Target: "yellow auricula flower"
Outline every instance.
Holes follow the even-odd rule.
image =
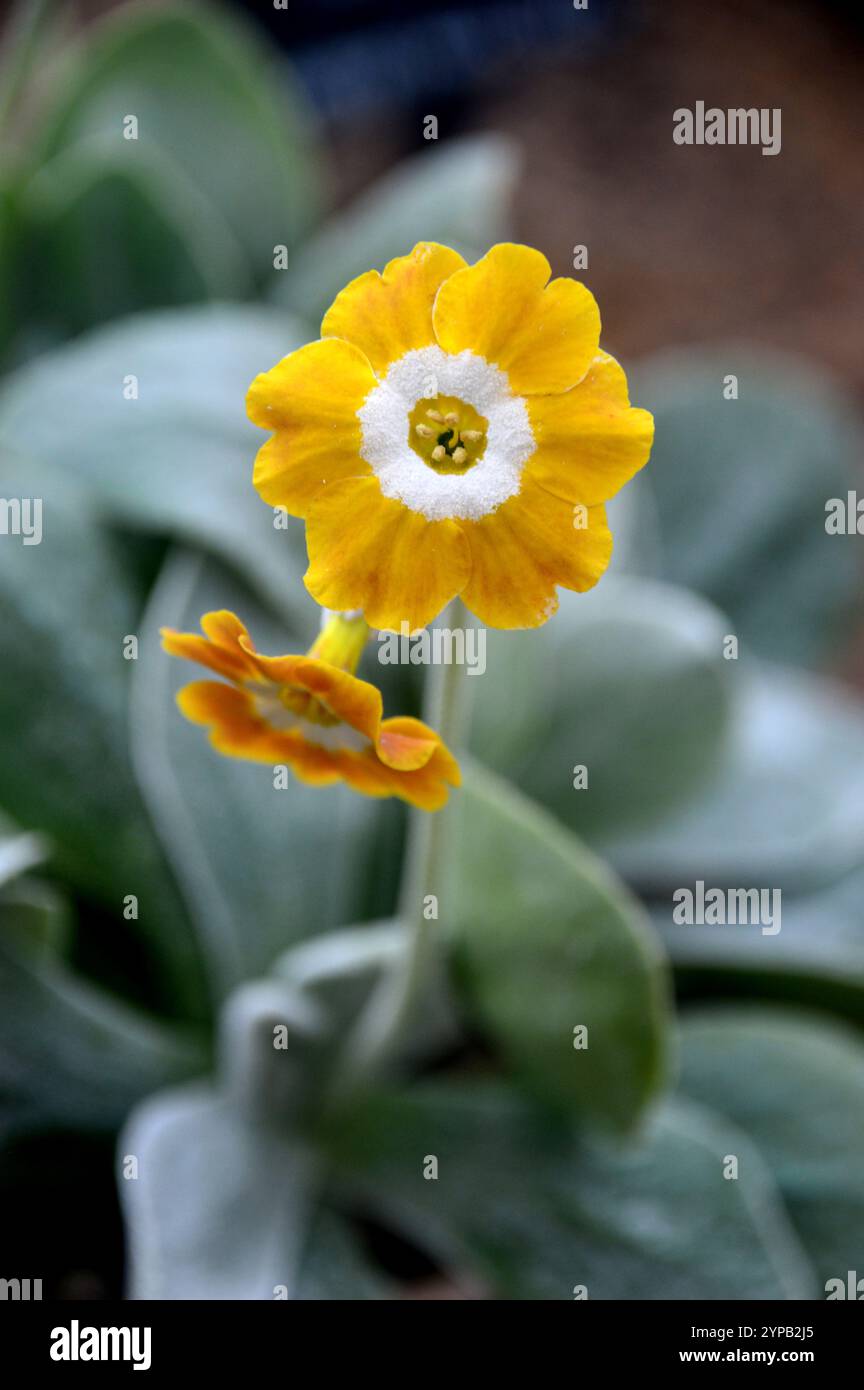
[[[197,662],[224,678],[220,681],[200,680],[183,687],[177,697],[180,710],[190,721],[209,727],[211,744],[222,754],[251,761],[289,765],[300,781],[318,786],[343,781],[355,790],[374,797],[395,796],[426,811],[438,810],[448,799],[448,787],[460,785],[459,766],[435,731],[410,716],[382,720],[382,696],[375,686],[354,676],[369,630],[363,619],[330,614],[313,648],[305,655],[265,656],[257,652],[243,623],[229,610],[206,613],[201,619],[202,635],[162,629],[163,647],[170,654]]]
[[[409,254],[351,281],[324,316],[321,339],[294,352],[254,380],[246,399],[250,418],[273,434],[256,455],[254,483],[264,501],[305,519],[310,565],[304,580],[316,601],[330,609],[360,609],[372,626],[392,630],[423,628],[457,595],[487,625],[503,628],[536,627],[557,609],[556,585],[581,592],[594,586],[609,564],[613,542],[603,505],[647,462],[654,432],[650,413],[630,407],[623,370],[599,345],[600,321],[596,301],[583,284],[568,278],[550,279],[550,265],[541,253],[524,245],[497,244],[473,267],[444,245],[421,243]]]

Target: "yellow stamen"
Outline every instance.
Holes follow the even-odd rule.
[[[285,685],[278,688],[279,703],[293,714],[310,723],[325,727],[333,727],[341,722],[340,718],[313,695],[300,687]]]
[[[409,415],[408,442],[416,454],[430,467],[442,473],[462,473],[474,466],[483,456],[486,444],[488,422],[472,405],[455,397],[439,396],[431,406],[428,398],[418,401]]]

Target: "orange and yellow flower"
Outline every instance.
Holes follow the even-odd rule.
[[[341,780],[357,791],[376,797],[396,796],[427,811],[437,810],[448,800],[448,786],[459,786],[459,766],[434,730],[411,716],[382,720],[382,697],[377,688],[353,675],[369,630],[363,619],[332,615],[307,655],[266,656],[257,652],[244,625],[232,612],[222,610],[205,614],[201,620],[203,635],[162,629],[163,645],[168,653],[196,662],[224,677],[224,681],[196,681],[182,688],[177,697],[180,710],[190,721],[210,728],[210,741],[221,754],[259,762],[289,765],[302,782],[320,786]]]
[[[361,610],[373,627],[395,630],[423,628],[456,594],[487,625],[505,628],[540,626],[557,608],[556,586],[580,591],[593,587],[609,563],[613,543],[603,505],[647,462],[653,434],[652,417],[630,406],[624,372],[599,346],[600,318],[594,298],[582,284],[568,278],[550,280],[550,264],[536,249],[510,244],[496,245],[474,266],[443,245],[422,242],[410,253],[354,280],[339,294],[323,319],[321,339],[291,354],[253,381],[246,400],[251,420],[273,433],[256,456],[254,483],[264,501],[305,519],[310,563],[305,582],[314,599],[328,608]]]

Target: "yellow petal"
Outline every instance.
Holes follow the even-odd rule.
[[[438,735],[419,720],[406,716],[387,719],[381,726],[377,749],[379,758],[390,767],[402,771],[416,771],[428,763],[440,742]]]
[[[361,433],[357,411],[377,381],[368,360],[359,349],[336,337],[314,342],[289,355],[253,382],[246,399],[249,416],[257,424],[277,432],[259,451],[252,480],[263,500],[273,506],[283,506],[294,515],[303,516],[314,497],[328,482],[369,473],[369,465],[360,457]]]
[[[186,686],[178,693],[178,705],[189,720],[209,728],[212,747],[224,755],[271,765],[287,764],[302,782],[321,787],[343,779],[352,789],[376,797],[395,796],[429,811],[437,809],[448,799],[448,785],[459,786],[459,766],[434,732],[415,718],[398,718],[387,721],[380,731],[389,756],[386,761],[379,757],[374,741],[363,751],[326,747],[309,740],[298,730],[278,730],[268,725],[256,712],[251,694],[221,682],[201,681]],[[351,697],[366,703],[360,721],[368,724],[374,740],[380,720],[381,695],[375,688],[342,672],[335,672],[344,686],[338,697],[345,704]],[[326,672],[304,671],[311,684],[317,683],[323,696]],[[315,660],[302,662],[305,669],[325,666]],[[345,694],[349,683],[362,690]]]
[[[647,462],[653,439],[653,418],[647,411],[630,407],[625,376],[619,364],[610,355],[599,353],[583,380],[569,391],[560,394],[528,397],[526,403],[537,448],[526,469],[535,480],[565,500],[591,506],[610,499]]]
[[[283,749],[281,758],[273,757],[273,763],[286,762],[299,780],[307,784],[320,787],[330,785],[345,778],[341,763],[342,754],[307,741],[301,737],[295,736],[290,747]]]
[[[241,620],[230,610],[212,610],[201,616],[200,623],[202,630],[211,641],[234,653],[241,639],[251,646],[251,640],[247,629]]]
[[[410,254],[390,261],[382,274],[374,270],[357,277],[338,295],[322,321],[322,337],[333,336],[346,339],[364,352],[379,376],[384,376],[390,364],[411,350],[428,346],[435,342],[432,320],[432,306],[439,288],[448,277],[467,266],[465,260],[453,250],[435,243],[419,243]]]
[[[311,693],[345,724],[365,735],[374,743],[377,738],[382,714],[382,697],[377,687],[323,661],[305,657],[296,667],[294,679],[296,684]]]
[[[495,513],[465,528],[473,565],[469,583],[461,595],[465,603],[486,625],[499,628],[529,628],[542,625],[558,608],[556,585],[581,592],[594,586],[608,566],[612,549],[612,538],[602,506],[587,509],[587,525],[583,530],[574,526],[574,507],[525,477],[519,494],[502,505]]]
[[[248,633],[238,618],[227,609],[204,614],[201,619],[201,628],[206,635],[183,633],[167,628],[161,629],[163,649],[169,654],[196,662],[230,679],[243,680],[253,673],[252,659],[247,655],[247,649],[241,647],[241,640],[249,642]]]
[[[308,515],[306,534],[310,565],[305,577],[306,587],[319,604],[337,610],[361,609],[372,627],[400,632],[403,621],[413,632],[430,622],[462,588],[469,577],[470,561],[467,544],[461,526],[449,520],[432,522],[382,494],[376,477],[334,484],[321,493]]]
[[[455,760],[439,741],[428,761],[418,769],[401,771],[389,766],[371,754],[343,754],[341,758],[341,771],[346,783],[355,790],[374,796],[395,796],[426,811],[437,811],[448,799],[448,785],[459,786],[459,770]]]
[[[598,349],[600,326],[599,310],[593,297],[584,285],[571,279],[556,279],[549,283],[550,265],[542,253],[523,245],[503,244],[493,247],[476,265],[454,273],[442,286],[436,299],[433,317],[437,341],[446,352],[456,354],[468,349],[507,372],[512,388],[518,395],[566,391],[583,377]]]
[[[177,703],[184,716],[192,722],[209,728],[211,745],[223,754],[257,761],[270,761],[270,753],[262,745],[268,729],[255,714],[251,695],[235,686],[211,681],[196,681],[182,688],[177,695]]]
[[[274,729],[256,712],[251,694],[236,687],[216,682],[200,681],[186,686],[178,693],[177,704],[189,721],[209,727],[211,745],[223,755],[271,765],[287,763],[302,780],[318,785],[333,783],[341,776],[329,751],[308,742],[299,731]]]

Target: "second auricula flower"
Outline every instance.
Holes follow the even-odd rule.
[[[273,433],[257,455],[253,482],[265,501],[305,520],[310,563],[305,582],[315,600],[331,609],[358,609],[378,629],[423,628],[457,594],[486,625],[504,628],[537,627],[557,609],[556,586],[582,591],[595,585],[609,563],[612,546],[604,505],[648,459],[654,429],[649,413],[630,407],[624,371],[599,345],[600,321],[595,299],[580,282],[551,278],[545,256],[525,245],[499,244],[472,267],[446,246],[422,242],[410,253],[354,280],[339,294],[322,322],[322,338],[291,354],[253,382],[246,401],[252,421]]]
[[[163,646],[170,654],[197,662],[224,679],[195,681],[181,689],[177,697],[180,710],[190,721],[209,727],[212,746],[225,755],[260,762],[289,765],[301,781],[319,786],[342,780],[355,790],[375,797],[396,796],[426,811],[438,810],[448,799],[448,787],[460,785],[459,766],[434,730],[413,717],[382,718],[382,696],[375,686],[354,676],[369,630],[362,617],[327,614],[319,637],[306,655],[265,656],[257,652],[245,626],[233,613],[224,610],[207,613],[201,618],[202,635],[162,629]]]

